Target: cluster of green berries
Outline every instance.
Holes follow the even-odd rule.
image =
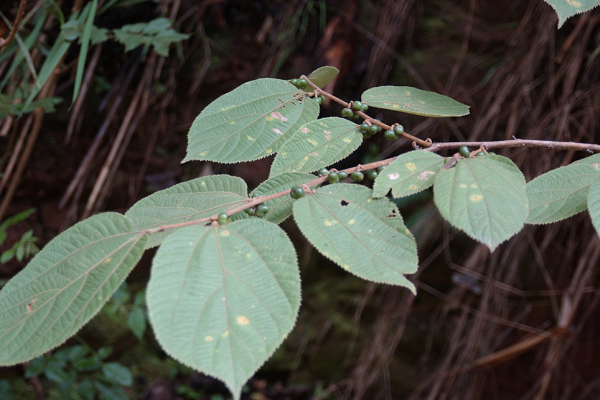
[[[299,89],[303,90],[304,89],[305,89],[308,83],[306,79],[302,78],[298,79],[292,79],[291,78],[290,83]]]
[[[459,153],[462,157],[467,158],[471,157],[470,156],[470,152],[468,147],[466,146],[461,146],[459,149]],[[476,155],[477,156],[496,155],[494,152],[489,152],[487,153],[483,151],[479,151]]]
[[[315,99],[320,106],[322,104],[324,100],[324,96],[322,95],[318,95],[320,96],[315,97]]]
[[[387,130],[384,134],[385,139],[391,142],[395,141],[399,138],[401,137],[404,132],[404,130],[403,126],[398,124],[398,125],[394,126],[393,130]]]
[[[344,108],[342,111],[342,116],[348,118],[355,119],[359,119],[359,115],[354,111],[360,111],[365,112],[369,109],[368,105],[364,104],[363,104],[359,101],[353,101],[351,107],[353,108]]]
[[[374,135],[382,130],[381,126],[374,124],[369,125],[366,121],[359,126],[359,131],[362,133],[363,137],[368,138]]]

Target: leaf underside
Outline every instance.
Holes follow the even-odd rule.
[[[413,237],[404,225],[396,206],[387,199],[371,199],[372,190],[363,186],[341,183],[324,187],[296,201],[293,208],[294,218],[301,231],[318,251],[346,270],[366,280],[404,286],[415,292],[415,287],[404,275],[416,272],[418,265],[416,244]]]
[[[435,176],[444,164],[444,158],[434,153],[423,150],[417,150],[402,154],[382,171],[376,179],[373,188],[373,197],[385,197],[391,188],[394,199],[408,196],[419,192],[428,188],[433,185]]]
[[[93,317],[121,284],[142,255],[147,239],[127,217],[115,213],[103,213],[89,218],[73,226],[48,243],[30,262],[27,267],[9,281],[0,293],[0,365],[10,365],[30,360],[61,344],[75,333]]]
[[[274,224],[254,218],[233,222],[222,227],[206,226],[190,226],[177,231],[164,240],[154,259],[147,294],[149,317],[158,341],[167,353],[188,366],[224,381],[237,400],[245,383],[281,343],[294,326],[300,303],[300,278],[296,255],[293,245],[283,230]]]
[[[562,26],[567,19],[577,14],[585,12],[592,9],[600,4],[600,0],[544,0],[554,9],[558,16],[558,28],[562,27]]]
[[[596,179],[592,184],[589,191],[588,196],[588,209],[593,225],[597,232],[600,236],[600,179]]]
[[[322,88],[330,82],[339,74],[339,70],[337,68],[329,66],[324,66],[317,69],[311,73],[308,77],[314,84],[320,88]]]
[[[492,252],[501,243],[508,239],[521,230],[528,215],[528,203],[525,187],[525,180],[522,174],[510,160],[504,157],[490,155],[459,160],[455,167],[441,171],[437,174],[434,184],[434,201],[443,217],[454,226],[460,229],[476,240],[488,246]]]
[[[369,89],[362,94],[362,102],[372,107],[392,110],[412,114],[431,117],[455,117],[469,115],[469,106],[456,101],[446,96],[436,93],[410,87],[400,86],[383,86]]]
[[[216,215],[244,204],[247,200],[247,185],[241,178],[225,175],[213,175],[195,179],[175,185],[169,188],[155,193],[139,201],[130,208],[125,215],[130,218],[140,229],[150,229],[166,225],[196,220]],[[175,230],[171,230],[151,234],[147,244],[147,248],[156,247],[170,234]]]
[[[527,223],[532,224],[545,224],[559,221],[574,215],[586,209],[589,189],[592,182],[600,176],[600,164],[576,163],[550,171],[535,178],[526,185],[530,211]]]
[[[203,110],[201,114],[197,117],[189,131],[187,153],[183,162],[194,160],[209,160],[224,163],[232,163],[255,160],[276,153],[284,142],[303,125],[318,118],[319,106],[315,100],[306,97],[305,93],[286,81],[269,78],[264,78],[245,83],[232,91],[220,97]]]
[[[331,117],[319,119],[304,126],[288,141],[283,145],[275,158],[270,171],[270,177],[286,172],[313,172],[330,165],[345,158],[359,147],[362,142],[363,137],[356,124],[343,118]]]

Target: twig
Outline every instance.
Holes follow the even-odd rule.
[[[17,15],[9,36],[7,39],[1,38],[0,39],[0,48],[7,46],[14,38],[17,32],[20,25],[21,20],[23,16],[26,0],[21,0],[18,10]]]
[[[456,149],[462,146],[467,146],[471,148],[483,147],[487,149],[500,148],[513,148],[526,147],[541,148],[561,150],[570,150],[594,152],[600,152],[600,144],[594,144],[582,143],[539,140],[518,139],[514,138],[513,140],[495,141],[452,142],[444,143],[435,143],[425,150],[435,152],[446,149]]]

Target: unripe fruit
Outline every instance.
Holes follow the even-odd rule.
[[[371,134],[372,135],[376,134],[381,128],[378,126],[373,124],[373,125],[370,126],[369,130]]]
[[[459,154],[464,157],[467,158],[471,157],[470,156],[470,152],[468,147],[466,146],[461,146],[459,149]]]
[[[351,179],[357,182],[359,182],[363,180],[364,179],[364,175],[363,173],[359,171],[356,171],[351,173]]]
[[[343,180],[347,179],[348,176],[347,172],[343,171],[338,171],[337,173],[340,181]]]
[[[338,183],[339,181],[339,177],[338,173],[334,172],[330,172],[328,175],[328,182],[332,184],[334,183]]]
[[[360,125],[359,129],[362,133],[367,132],[369,131],[370,127],[370,125],[365,122]]]
[[[395,141],[399,138],[393,130],[386,130],[384,134],[385,139],[391,142]]]
[[[256,212],[256,216],[261,217],[263,217],[269,210],[269,206],[268,206],[264,204],[261,204],[257,207]]]
[[[379,166],[377,170],[378,172],[382,172],[387,166],[386,165],[382,165],[380,166]]]
[[[322,104],[324,100],[324,96],[322,95],[318,96],[315,99],[320,106]]]
[[[395,132],[397,136],[401,136],[404,132],[404,129],[402,125],[396,125],[394,128],[394,132]]]
[[[378,175],[378,172],[375,170],[370,170],[367,175],[370,179],[374,180]]]
[[[488,152],[488,155],[496,155],[496,153],[492,152]]]
[[[354,101],[353,104],[352,108],[355,110],[360,111],[362,107],[362,103],[359,101]]]
[[[245,211],[248,215],[253,216],[257,215],[256,214],[256,209],[253,207],[251,207],[245,210]]]
[[[367,104],[362,104],[361,109],[360,111],[364,112],[368,111],[369,108]]]
[[[329,172],[330,171],[326,168],[322,168],[318,171],[318,175],[320,176],[327,175]]]
[[[298,79],[297,84],[296,86],[300,89],[305,89],[308,83],[305,78],[300,78],[302,79]]]
[[[341,113],[342,116],[346,118],[352,118],[354,114],[352,110],[348,108],[344,108]]]
[[[217,223],[218,221],[219,225],[223,225],[227,223],[229,218],[227,213],[220,213],[218,216]]]
[[[477,153],[476,156],[484,156],[488,155],[483,151],[481,151]]]
[[[291,188],[290,195],[293,199],[298,199],[305,196],[305,192],[303,188],[299,186],[294,186]]]
[[[298,79],[294,78],[295,79],[291,79],[290,82],[293,85],[297,87],[298,83]]]

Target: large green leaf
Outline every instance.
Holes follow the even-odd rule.
[[[431,117],[452,117],[463,116],[469,114],[469,106],[458,102],[446,96],[436,93],[410,87],[400,86],[383,86],[369,89],[362,94],[362,102],[372,107],[392,110],[412,114]]]
[[[59,345],[75,333],[96,314],[124,280],[142,255],[147,239],[128,218],[116,213],[103,213],[89,218],[68,229],[50,242],[31,261],[27,267],[10,280],[0,293],[0,365],[10,365],[30,360]]]
[[[289,140],[282,146],[271,167],[270,178],[283,172],[312,172],[332,164],[345,158],[361,145],[363,137],[356,124],[343,118],[329,117],[314,121],[304,126]]]
[[[534,224],[545,224],[559,221],[581,212],[587,208],[587,199],[590,186],[595,179],[600,176],[600,165],[595,165],[584,163],[578,163],[555,169],[537,177],[527,184],[527,192],[530,210],[527,223]]]
[[[291,189],[293,186],[305,184],[315,179],[315,175],[303,173],[299,173],[285,172],[267,180],[260,184],[251,194],[252,197],[257,196],[265,197],[282,191]],[[292,208],[295,200],[288,195],[263,202],[269,207],[269,211],[262,218],[271,222],[278,224],[282,222],[292,214]],[[318,185],[313,185],[312,188],[316,187]]]
[[[598,234],[600,235],[600,179],[595,179],[590,187],[588,195],[588,210],[593,224]]]
[[[418,267],[418,260],[415,240],[405,226],[395,205],[386,199],[371,199],[372,191],[362,185],[344,184],[336,184],[324,187],[296,201],[293,208],[294,219],[301,231],[318,251],[346,270],[362,278],[372,281],[405,286],[415,293],[415,286],[403,275],[414,273]]]
[[[335,78],[339,74],[339,70],[337,68],[329,66],[324,66],[317,69],[311,73],[308,77],[314,84],[320,88],[322,88]],[[307,90],[311,90],[313,89],[307,86]]]
[[[274,224],[254,218],[239,221],[219,227],[192,226],[179,230],[168,237],[160,247],[154,259],[147,291],[147,302],[150,320],[158,340],[167,353],[187,365],[224,381],[237,400],[243,385],[275,350],[294,326],[300,303],[300,277],[294,247],[284,231]]]
[[[417,150],[402,154],[380,173],[375,181],[373,189],[373,197],[381,197],[386,196],[389,190],[392,189],[392,194],[394,198],[398,198],[408,196],[426,189],[433,185],[435,176],[444,164],[444,158],[434,153],[423,150]]]
[[[560,28],[564,23],[566,19],[580,13],[582,13],[592,9],[600,4],[600,0],[545,0],[556,12],[558,16],[558,27]]]
[[[300,126],[316,119],[319,112],[319,105],[315,100],[305,97],[305,93],[286,81],[268,78],[264,78],[245,83],[232,91],[220,97],[203,110],[194,122],[189,132],[187,154],[183,162],[194,160],[209,160],[224,163],[231,163],[259,159],[277,152],[281,146]]]
[[[225,175],[213,175],[199,178],[178,184],[164,190],[155,193],[139,201],[125,213],[140,229],[151,229],[166,225],[196,220],[216,215],[244,204],[247,200],[247,185],[241,178]],[[147,244],[147,249],[159,245],[173,230],[151,234]]]
[[[455,167],[441,171],[437,174],[434,185],[434,201],[443,217],[453,225],[462,230],[470,236],[488,246],[492,252],[500,244],[522,229],[528,214],[528,203],[525,187],[525,179],[517,167],[507,158],[499,156],[491,155],[459,160]]]

